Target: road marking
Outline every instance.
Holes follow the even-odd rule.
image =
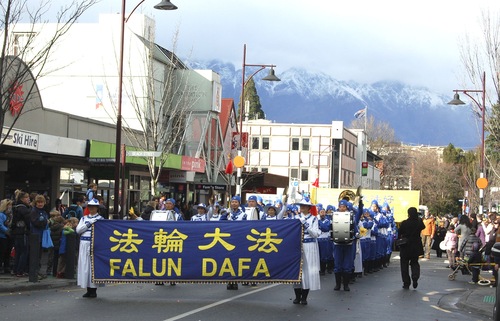
[[[265,287],[235,296],[231,298],[225,299],[221,301],[216,302],[190,311],[173,317],[165,320],[163,321],[171,321],[178,320],[180,319],[197,313],[214,307],[246,296],[262,291],[269,289],[276,286],[280,285],[282,284],[273,284]]]
[[[451,313],[451,311],[444,309],[434,305],[430,305],[431,307],[440,311],[448,313]]]

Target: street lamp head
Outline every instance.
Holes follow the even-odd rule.
[[[447,104],[454,105],[463,105],[466,103],[462,101],[461,101],[459,97],[459,95],[460,94],[456,93],[455,92],[453,100],[452,100]]]
[[[273,68],[272,66],[268,75],[266,77],[262,78],[262,80],[271,81],[281,81],[276,75],[275,77],[275,72]]]
[[[173,4],[169,1],[165,0],[162,0],[159,4],[155,5],[154,8],[160,10],[175,10],[179,8]]]

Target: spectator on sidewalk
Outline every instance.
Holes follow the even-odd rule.
[[[50,213],[49,226],[51,231],[50,234],[54,246],[48,249],[48,256],[46,274],[48,275],[57,276],[57,268],[59,252],[61,235],[64,224],[64,218],[60,215],[59,211],[51,211]]]
[[[462,245],[465,240],[471,233],[471,229],[472,225],[469,219],[466,215],[462,215],[460,218],[458,226],[456,226],[455,231],[456,234],[458,238],[458,253],[462,247]],[[462,258],[462,256],[459,252],[458,255],[459,253]]]
[[[30,221],[30,213],[31,211],[30,198],[29,194],[20,190],[15,190],[16,199],[16,203],[13,207],[13,219],[11,225],[11,235],[14,239],[15,256],[14,261],[14,274],[19,277],[27,276],[28,268],[28,240]]]
[[[44,196],[39,194],[35,197],[34,204],[35,206],[31,209],[30,216],[30,233],[39,235],[39,261],[37,266],[35,267],[38,275],[38,279],[42,279],[47,276],[39,271],[42,271],[41,266],[43,254],[44,252],[42,246],[42,236],[44,229],[48,228],[49,220],[49,214],[45,211],[46,199]],[[30,265],[34,263],[30,261]]]
[[[3,269],[4,274],[10,273],[10,254],[12,246],[9,227],[10,225],[11,219],[12,201],[8,199],[5,199],[0,202],[0,269]]]
[[[425,228],[421,231],[421,235],[422,243],[424,250],[424,255],[425,259],[430,259],[431,246],[432,240],[434,236],[436,227],[434,217],[430,214],[428,210],[425,210],[425,212],[423,220],[422,220],[425,226]]]
[[[453,224],[450,224],[444,240],[447,255],[449,264],[447,267],[454,269],[455,265],[455,257],[457,250],[457,235],[456,235],[454,230],[455,228]]]
[[[475,284],[479,281],[479,277],[482,259],[482,256],[480,252],[482,245],[480,238],[475,235],[476,229],[472,226],[471,232],[468,236],[462,243],[460,250],[461,258],[467,262],[472,273],[472,281],[469,283]]]
[[[441,258],[442,258],[442,254],[443,250],[441,250],[440,245],[440,244],[444,239],[447,232],[446,228],[444,226],[445,222],[442,220],[439,221],[438,226],[434,235],[432,249],[436,250],[436,257]]]
[[[71,234],[75,234],[76,228],[79,222],[78,219],[73,217],[65,221],[65,224],[61,233],[60,245],[59,248],[59,254],[57,264],[57,273],[56,278],[65,278],[66,265],[67,241],[67,236]]]

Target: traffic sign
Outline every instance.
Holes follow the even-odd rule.
[[[245,161],[244,157],[240,156],[235,156],[233,160],[234,165],[236,168],[240,168],[244,166],[245,165]]]
[[[126,154],[126,156],[145,157],[160,157],[162,153],[161,152],[153,151],[127,151]]]
[[[476,186],[480,189],[484,189],[488,186],[488,182],[487,178],[481,177],[483,178],[478,178],[476,181]]]

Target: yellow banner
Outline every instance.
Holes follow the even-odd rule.
[[[366,207],[370,206],[372,201],[377,200],[381,207],[385,201],[388,203],[394,214],[395,222],[401,222],[407,218],[407,209],[410,207],[414,207],[418,208],[420,204],[420,191],[416,190],[411,191],[405,190],[376,190],[362,189],[363,202]],[[339,189],[317,188],[316,194],[317,202],[323,204],[323,207],[330,205],[338,206],[338,198],[341,192],[346,189]],[[355,193],[357,189],[348,189]]]

